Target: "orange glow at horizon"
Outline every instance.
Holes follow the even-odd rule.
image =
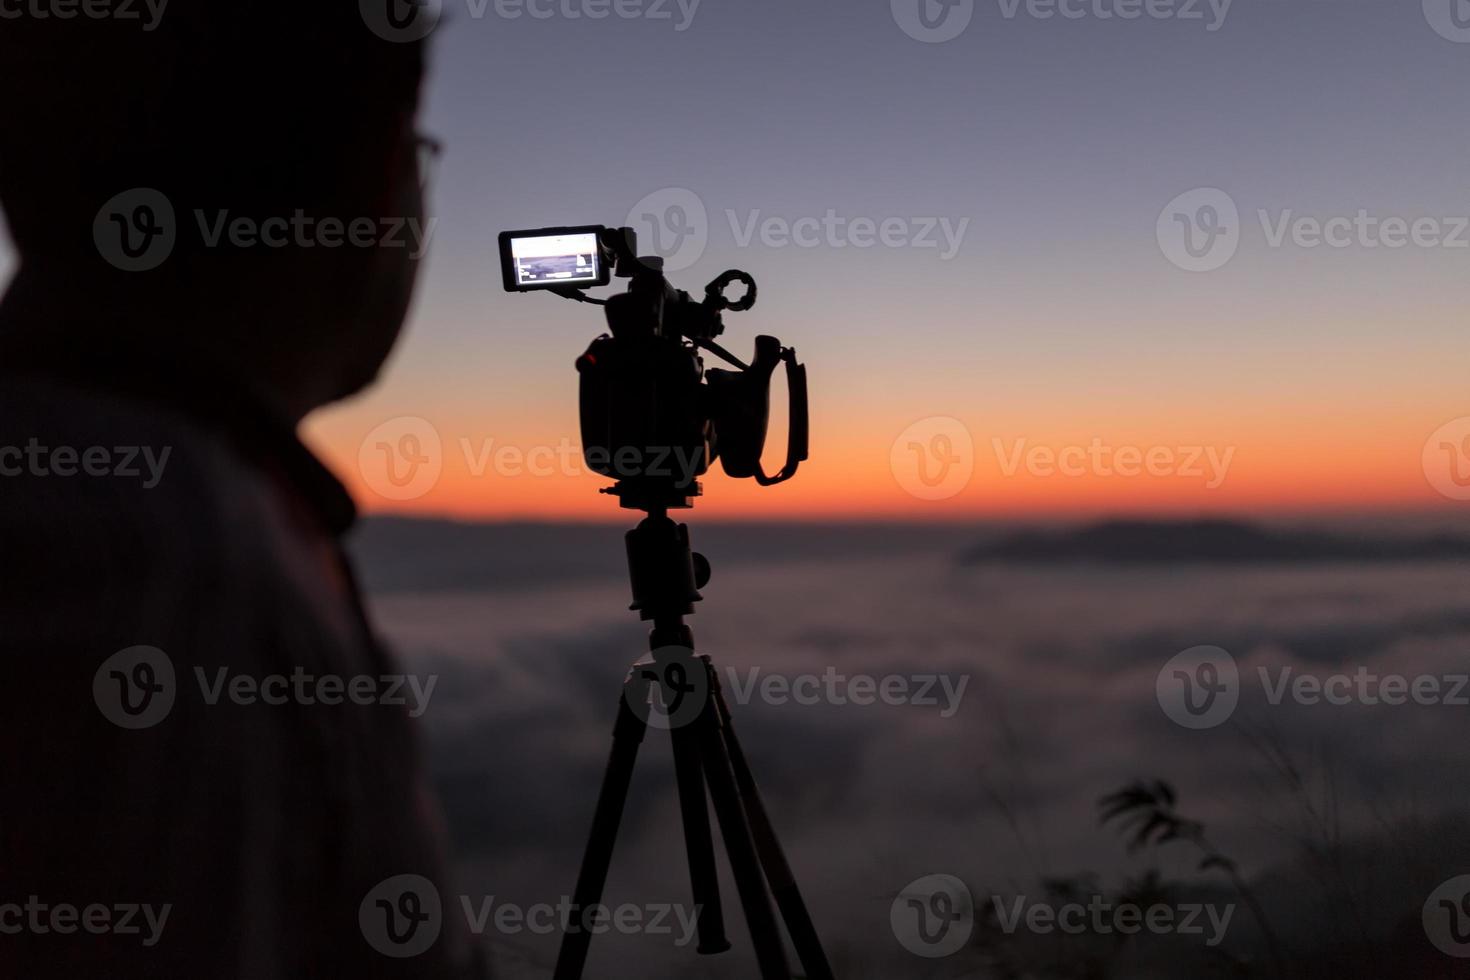
[[[1454,505],[1429,485],[1420,456],[1434,426],[1423,419],[1378,420],[1371,428],[1360,420],[1338,418],[1339,430],[1329,439],[1320,420],[1300,419],[1295,429],[1266,418],[1251,425],[1174,426],[1162,423],[1101,426],[1089,432],[1054,426],[1049,434],[980,434],[970,423],[972,474],[957,494],[940,500],[919,499],[902,486],[890,451],[908,421],[855,420],[841,429],[813,430],[813,457],[790,483],[768,488],[726,477],[717,466],[702,478],[705,494],[695,506],[702,517],[760,520],[950,520],[1103,516],[1113,514],[1205,515],[1415,511]],[[381,480],[358,462],[369,424],[324,434],[314,441],[365,512],[492,520],[617,521],[625,517],[614,499],[597,491],[611,482],[586,470],[571,439],[506,438],[463,437],[441,426],[440,473],[427,491],[410,499],[387,499],[374,488]],[[776,470],[785,433],[773,428],[767,452],[767,469]],[[1157,473],[1151,476],[1143,462],[1151,449]]]

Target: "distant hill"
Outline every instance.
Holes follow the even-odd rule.
[[[1453,561],[1470,559],[1470,539],[1441,534],[1395,538],[1374,538],[1345,531],[1331,532],[1279,529],[1229,520],[1163,521],[1115,520],[1064,530],[1035,530],[1012,533],[965,551],[959,560],[966,564],[993,562],[1135,564],[1190,563],[1288,563]]]
[[[624,582],[627,574],[623,535],[642,515],[626,511],[618,523],[588,524],[462,522],[440,519],[376,516],[363,519],[348,541],[364,587],[370,593],[489,589],[512,590],[586,582]],[[697,512],[681,516],[690,526],[695,549],[706,554],[713,563],[717,579],[722,569],[761,563],[881,558],[917,553],[952,554],[956,541],[972,541],[985,531],[975,524],[962,527],[828,523],[728,523],[705,521]]]

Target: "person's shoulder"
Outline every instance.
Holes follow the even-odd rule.
[[[166,649],[181,668],[227,662],[238,668],[345,656],[357,638],[353,608],[333,571],[330,538],[301,516],[268,465],[246,455],[212,427],[144,402],[48,383],[24,382],[0,386],[0,631],[0,648],[15,656],[52,662],[32,665],[35,670],[79,670],[109,652],[146,644]]]
[[[28,538],[53,537],[50,546],[38,540],[34,546],[50,550],[71,540],[100,542],[112,538],[155,554],[217,536],[242,518],[241,508],[258,490],[259,477],[220,437],[186,417],[143,402],[46,381],[21,380],[6,383],[0,393],[0,519],[21,543]]]
[[[308,549],[278,483],[215,428],[146,402],[47,382],[21,381],[0,386],[0,533],[4,604],[35,603],[51,609],[103,604],[125,618],[157,619],[171,602],[181,609],[234,596],[235,604],[302,581],[300,555]],[[143,607],[135,614],[125,615],[124,606]]]

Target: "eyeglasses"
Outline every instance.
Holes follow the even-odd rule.
[[[426,135],[418,134],[413,137],[420,188],[426,188],[430,183],[432,178],[437,172],[439,161],[444,149],[443,144],[437,139]]]

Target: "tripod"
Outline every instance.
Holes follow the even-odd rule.
[[[613,741],[573,899],[573,922],[561,944],[553,980],[580,980],[592,938],[583,920],[584,911],[600,903],[639,747],[650,724],[649,697],[656,684],[668,712],[654,723],[670,730],[693,897],[698,913],[698,953],[711,954],[728,951],[705,788],[717,818],[763,980],[789,980],[791,974],[772,901],[773,897],[807,977],[813,980],[833,980],[832,972],[732,726],[730,711],[709,656],[694,654],[692,632],[685,622],[709,577],[708,561],[690,550],[688,528],[667,517],[667,503],[645,501],[647,517],[625,537],[635,609],[653,625],[650,635],[651,658],[635,664],[626,681],[613,732]],[[621,484],[616,490],[627,505],[632,493]]]

